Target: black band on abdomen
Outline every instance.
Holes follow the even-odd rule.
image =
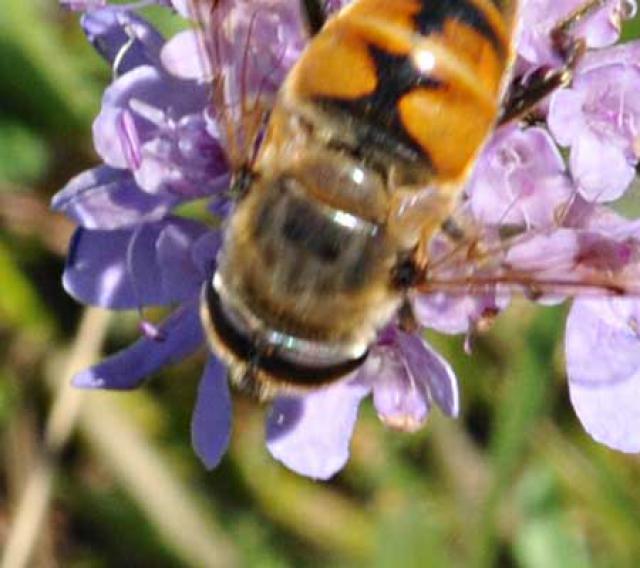
[[[368,352],[357,358],[324,366],[318,365],[306,365],[283,357],[281,351],[275,347],[264,347],[257,345],[255,340],[237,328],[227,315],[220,296],[213,286],[213,282],[209,281],[205,286],[206,303],[211,324],[217,339],[236,359],[255,369],[257,378],[268,382],[271,377],[276,384],[311,388],[332,382],[350,373],[359,367],[367,357]]]

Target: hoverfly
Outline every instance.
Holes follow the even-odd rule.
[[[215,22],[221,1],[192,0],[193,17],[204,28],[203,56],[214,73],[212,85],[212,111],[220,121],[234,175],[235,208],[225,227],[224,243],[215,274],[203,289],[201,313],[211,348],[229,365],[232,382],[265,398],[281,391],[302,391],[323,387],[361,366],[379,330],[397,316],[405,330],[415,325],[411,309],[412,294],[442,290],[474,293],[489,284],[524,287],[534,295],[545,292],[545,282],[530,273],[501,269],[485,278],[440,279],[434,268],[440,262],[429,254],[436,237],[451,242],[446,258],[455,264],[479,264],[493,258],[491,250],[452,221],[464,185],[483,146],[496,127],[526,113],[554,89],[569,82],[586,45],[570,33],[576,23],[602,5],[602,0],[587,1],[555,27],[550,37],[562,64],[531,77],[525,87],[515,84],[512,72],[519,1],[507,0],[355,0],[323,22],[321,3],[307,0],[301,4],[314,35],[287,75],[274,100],[264,103],[259,94],[249,97],[242,78],[222,73],[223,30]],[[609,277],[559,285],[598,288],[614,294],[619,290]]]

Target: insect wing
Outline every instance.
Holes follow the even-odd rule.
[[[296,2],[284,3],[273,0],[188,0],[188,13],[194,23],[198,54],[203,74],[211,84],[211,104],[209,114],[226,150],[228,160],[234,170],[251,163],[257,149],[257,141],[279,88],[291,65],[297,60],[306,40],[302,34],[303,27],[300,12]]]

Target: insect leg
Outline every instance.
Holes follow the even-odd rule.
[[[321,0],[301,0],[301,6],[303,14],[305,18],[310,35],[312,36],[316,35],[324,25],[326,18],[325,9]]]
[[[562,60],[562,64],[558,68],[542,67],[535,72],[524,82],[517,82],[511,86],[503,103],[502,108],[498,121],[499,125],[506,123],[524,114],[529,111],[544,98],[555,90],[570,83],[577,65],[586,51],[586,43],[584,39],[573,35],[573,29],[585,18],[604,5],[607,0],[587,0],[552,28],[550,33],[553,49]]]
[[[464,240],[466,235],[464,230],[455,220],[451,215],[441,224],[441,231],[450,241],[454,243],[458,243]]]
[[[398,325],[405,333],[414,333],[418,332],[420,326],[419,326],[411,304],[408,298],[405,298],[398,312]]]

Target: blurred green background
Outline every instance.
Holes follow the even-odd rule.
[[[97,162],[90,140],[91,123],[110,72],[81,35],[76,16],[60,10],[54,0],[3,0],[0,18],[0,462],[0,536],[7,566],[441,566],[520,566],[533,568],[640,565],[640,458],[612,452],[592,441],[580,427],[568,400],[563,369],[562,338],[565,308],[539,308],[518,302],[476,345],[472,358],[463,354],[461,339],[431,338],[455,365],[463,390],[463,416],[455,422],[434,414],[425,430],[410,436],[384,430],[368,402],[361,411],[348,468],[329,483],[315,483],[288,473],[267,455],[263,442],[263,407],[236,396],[232,448],[218,469],[207,474],[190,448],[189,423],[204,352],[161,374],[140,391],[125,394],[81,393],[67,387],[70,373],[127,344],[138,334],[136,314],[111,317],[99,310],[84,311],[62,292],[60,280],[71,224],[48,210],[49,199],[71,176]],[[153,10],[150,15],[166,32],[179,23]],[[625,29],[626,38],[640,35],[637,20]]]

